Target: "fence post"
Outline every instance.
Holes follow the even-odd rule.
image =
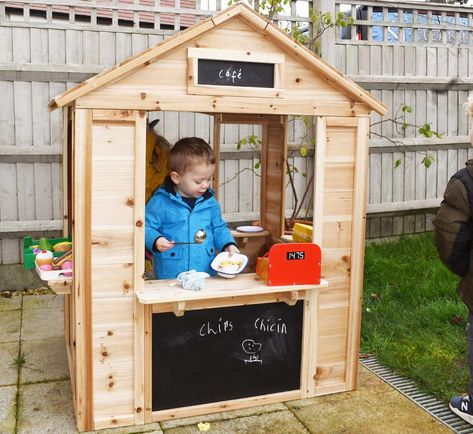
[[[326,30],[320,39],[320,54],[323,59],[331,65],[335,66],[336,61],[335,38],[335,28],[331,28]],[[313,0],[313,8],[319,11],[323,14],[328,12],[332,14],[333,17],[335,17],[335,2],[332,0]]]

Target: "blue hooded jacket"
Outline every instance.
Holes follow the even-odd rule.
[[[146,206],[145,242],[147,250],[153,253],[156,277],[160,279],[175,278],[181,272],[193,269],[215,275],[215,271],[210,268],[210,264],[216,255],[216,250],[221,251],[229,244],[236,244],[225,222],[222,218],[220,207],[214,196],[214,192],[210,189],[196,200],[193,210],[183,199],[180,194],[175,191],[173,182],[168,178],[165,184],[156,190]],[[204,229],[206,233],[206,240],[201,244],[189,244],[177,245],[165,252],[158,252],[154,247],[155,242],[161,235],[170,241],[181,242],[193,241],[195,233],[200,229]]]

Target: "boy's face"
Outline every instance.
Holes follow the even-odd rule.
[[[212,178],[215,168],[215,164],[205,164],[203,163],[192,166],[192,168],[183,174],[179,174],[173,170],[171,173],[171,178],[175,185],[176,190],[182,197],[197,198],[204,194],[210,186]]]

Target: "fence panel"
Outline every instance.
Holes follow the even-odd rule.
[[[471,24],[473,17],[473,8],[401,1],[387,2],[342,0],[325,5],[330,13],[343,12],[355,19],[354,25],[333,31],[335,43],[334,65],[341,71],[382,100],[390,108],[382,124],[376,124],[381,119],[373,114],[371,131],[369,201],[368,206],[369,220],[367,236],[375,238],[431,230],[432,213],[439,203],[449,177],[460,168],[471,155],[468,134],[468,120],[463,107],[473,82],[473,65],[470,61],[473,51],[471,47],[473,37]],[[430,139],[421,135],[418,128],[427,124],[442,137]],[[398,114],[402,115],[398,126],[385,120],[395,118]],[[333,47],[322,41],[322,54]],[[403,105],[412,107],[412,113],[399,111]],[[404,121],[417,127],[401,128]]]
[[[367,237],[389,236],[431,229],[431,216],[427,212],[437,206],[448,179],[471,155],[468,136],[468,121],[462,107],[473,83],[472,8],[432,5],[413,2],[340,1],[316,0],[312,2],[300,0],[292,3],[274,19],[281,27],[306,26],[310,35],[309,4],[332,13],[348,11],[356,19],[354,25],[346,29],[327,31],[321,42],[321,53],[324,58],[387,104],[391,111],[385,119],[394,116],[401,105],[412,106],[412,113],[405,112],[405,121],[414,124],[430,123],[432,129],[442,133],[442,138],[426,139],[414,128],[400,129],[374,115],[372,119],[370,157],[369,223]],[[16,263],[21,258],[21,239],[25,233],[57,235],[62,223],[61,198],[61,163],[62,123],[60,111],[49,113],[45,106],[52,97],[125,58],[159,42],[179,29],[192,25],[227,4],[220,2],[181,0],[177,6],[173,0],[121,0],[92,2],[68,0],[0,2],[0,251],[0,263]],[[259,177],[254,167],[259,158],[246,149],[236,152],[236,144],[242,137],[261,134],[257,126],[222,125],[222,179],[230,180],[220,188],[224,213],[229,220],[246,221],[257,219],[259,207]],[[165,112],[150,114],[151,119],[160,118],[157,130],[171,142],[192,133],[212,142],[213,118],[203,114]],[[300,197],[313,171],[312,151],[308,158],[299,157],[296,150],[289,160],[297,169],[295,183]],[[303,120],[297,117],[290,122],[288,137],[292,148],[309,143]],[[292,189],[286,188],[288,214],[295,204]],[[432,157],[429,169],[423,165],[424,157]],[[311,209],[310,198],[306,198],[303,209]]]

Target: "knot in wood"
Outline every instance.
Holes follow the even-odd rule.
[[[142,227],[143,226],[143,222],[142,220],[138,220],[136,223],[137,228],[138,227]]]

